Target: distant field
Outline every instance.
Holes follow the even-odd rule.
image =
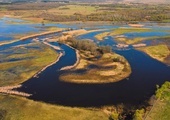
[[[139,5],[133,4],[80,4],[82,3],[74,4],[60,4],[56,3],[52,4],[48,3],[41,3],[37,4],[33,3],[29,3],[25,4],[16,4],[4,6],[1,5],[0,10],[0,16],[4,14],[7,15],[23,17],[21,18],[26,19],[32,20],[32,22],[40,22],[46,20],[44,21],[53,22],[60,22],[81,21],[95,21],[116,22],[133,23],[133,22],[137,23],[141,21],[148,21],[165,22],[169,22],[170,18],[170,15],[168,14],[170,10],[169,6],[164,4],[165,5],[153,5],[137,4]]]
[[[50,13],[64,15],[68,15],[81,14],[85,15],[89,14],[94,13],[97,11],[97,8],[93,6],[83,5],[68,5],[64,6],[61,6],[57,8],[49,9],[48,12]]]

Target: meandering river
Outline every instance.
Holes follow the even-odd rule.
[[[143,103],[153,94],[156,89],[156,85],[162,85],[165,81],[170,80],[170,67],[158,61],[151,58],[145,54],[136,50],[131,48],[126,50],[114,50],[114,52],[118,53],[124,56],[129,62],[132,68],[132,73],[127,80],[125,79],[119,82],[114,83],[102,84],[80,84],[66,83],[59,80],[59,76],[68,71],[60,71],[60,68],[74,64],[76,61],[76,55],[75,50],[65,45],[60,45],[57,43],[49,43],[54,45],[59,46],[66,52],[60,59],[57,63],[49,67],[44,71],[38,75],[38,78],[33,77],[28,80],[22,84],[22,88],[17,90],[28,93],[33,94],[29,99],[51,103],[56,104],[68,106],[93,107],[99,107],[105,105],[127,104],[134,105],[139,105]],[[11,44],[0,46],[0,50],[3,50],[13,46],[30,43],[32,39],[28,39],[28,40],[16,42]],[[97,44],[104,45],[110,45],[112,46],[117,43],[109,36],[106,41]],[[85,35],[78,37],[81,38],[89,38],[94,39],[94,35],[98,33],[95,32],[93,33],[89,33]],[[49,35],[37,37],[40,39],[51,36]]]

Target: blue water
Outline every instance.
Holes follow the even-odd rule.
[[[143,103],[148,100],[151,95],[153,95],[156,89],[156,85],[162,85],[166,80],[170,80],[170,68],[166,65],[151,58],[145,54],[141,52],[137,51],[132,48],[128,50],[116,50],[115,48],[113,51],[122,55],[128,60],[131,65],[132,73],[129,77],[129,79],[125,79],[119,82],[114,83],[102,84],[77,84],[67,83],[60,81],[59,76],[69,71],[59,71],[62,67],[74,64],[76,60],[76,55],[74,50],[65,45],[56,43],[49,43],[54,45],[59,46],[65,51],[65,55],[61,57],[59,62],[49,67],[44,71],[38,75],[38,78],[31,78],[27,81],[23,83],[23,87],[17,90],[33,94],[29,99],[51,103],[69,106],[98,107],[105,105],[111,105],[122,104],[128,105],[128,104],[137,106]],[[26,29],[28,27],[30,31],[33,30],[39,30],[40,24],[29,25],[27,24],[25,29],[20,25],[11,25],[3,23],[3,20],[0,20],[0,25],[6,26],[6,32],[4,31],[0,32],[0,37],[7,34],[9,32],[13,33],[18,33],[18,30]],[[97,44],[102,45],[109,45],[114,48],[114,45],[117,44],[112,37],[109,37],[103,41],[99,42],[93,37],[102,31],[98,31],[100,32],[95,32],[80,36],[77,38],[86,39],[90,39],[94,40]],[[6,45],[0,46],[0,53],[6,53],[4,52],[14,46],[31,43],[33,39],[26,39],[28,40],[21,41]],[[46,35],[38,37],[40,40],[44,38],[60,34],[56,33],[57,34]],[[102,25],[98,27],[111,29],[115,26],[102,26]],[[73,27],[80,27],[75,25],[72,26],[65,25],[66,28]],[[56,26],[65,26],[61,24],[54,24]],[[157,36],[157,33],[152,34]],[[160,26],[156,26],[155,29]],[[162,29],[164,28],[164,26],[160,28]],[[46,25],[51,26],[52,24]],[[146,36],[147,34],[142,33]],[[63,52],[61,51],[55,51],[58,52]],[[14,29],[16,26],[16,30]]]

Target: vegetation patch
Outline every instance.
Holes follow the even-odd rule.
[[[166,45],[162,44],[163,45],[150,46],[139,48],[137,49],[143,51],[144,52],[153,58],[158,60],[162,62],[165,62],[165,59],[170,55],[170,51],[168,47]]]
[[[10,53],[9,54],[3,55],[0,59],[0,68],[1,68],[0,73],[0,86],[11,85],[17,84],[27,80],[43,68],[49,64],[53,62],[57,59],[58,55],[54,50],[40,43],[35,43],[37,44],[32,44],[25,46],[20,46],[12,48],[8,50],[5,51]],[[31,48],[28,48],[29,47]]]
[[[156,94],[157,100],[152,108],[152,109],[148,115],[147,114],[146,120],[169,120],[170,118],[170,113],[169,115],[170,111],[170,82],[166,82],[159,88],[158,86],[158,91],[157,89]]]
[[[103,38],[109,35],[109,32],[105,32],[98,34],[94,37],[99,40],[103,40]]]

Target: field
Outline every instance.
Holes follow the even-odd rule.
[[[139,5],[133,4],[80,4],[82,3],[76,4],[66,4],[52,3],[54,4],[46,3],[42,3],[36,4],[32,3],[29,3],[25,4],[19,4],[5,5],[1,5],[0,16],[5,15],[9,15],[12,17],[19,17],[23,19],[31,20],[32,22],[41,23],[42,21],[51,22],[63,22],[80,21],[84,21],[82,22],[89,21],[104,21],[116,23],[121,23],[119,22],[128,23],[137,23],[140,21],[150,21],[165,22],[169,22],[170,18],[169,14],[167,14],[170,8],[166,4],[160,5],[153,5],[137,4]]]

